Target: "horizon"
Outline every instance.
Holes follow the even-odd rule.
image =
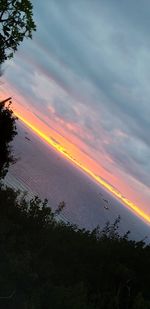
[[[64,157],[68,159],[77,167],[78,167],[89,176],[99,184],[116,198],[124,204],[124,206],[127,206],[129,210],[133,211],[135,215],[136,215],[146,223],[150,224],[150,216],[143,211],[136,205],[123,196],[122,195],[121,193],[104,179],[103,179],[99,176],[95,174],[88,168],[71,156],[63,146],[55,140],[55,141],[37,128],[16,112],[15,111],[15,116],[25,125],[30,129],[31,129],[33,133],[36,133],[36,136],[40,137],[42,140],[48,144],[48,146],[52,146],[57,152],[62,153]]]
[[[12,60],[5,63],[4,68],[3,84],[1,86],[1,97],[12,96],[14,111],[35,130],[39,130],[50,142],[56,149],[60,151],[99,182],[109,189],[129,207],[150,223],[150,211],[149,207],[150,195],[149,185],[150,181],[150,166],[149,159],[150,155],[149,132],[150,126],[149,115],[150,111],[149,104],[150,97],[149,88],[149,42],[148,27],[149,23],[146,18],[150,5],[145,0],[139,5],[135,0],[124,3],[99,1],[81,1],[69,3],[64,0],[63,2],[53,1],[49,4],[47,0],[42,5],[33,0],[33,12],[38,28],[31,41],[25,41]]]

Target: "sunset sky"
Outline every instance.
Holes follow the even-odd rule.
[[[66,152],[81,164],[113,186],[125,197],[137,205],[150,216],[150,209],[149,205],[150,197],[150,84],[150,1],[144,0],[128,0],[124,1],[112,0],[61,0],[41,1],[33,0],[34,16],[37,26],[37,31],[33,36],[33,40],[26,40],[15,55],[14,59],[5,64],[1,87],[1,97],[12,96],[14,109],[19,115],[53,140],[55,144],[63,146]]]

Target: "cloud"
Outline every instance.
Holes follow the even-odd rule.
[[[144,143],[130,136],[128,136],[121,140],[122,141],[117,141],[111,144],[108,144],[104,147],[106,147],[106,152],[109,153],[112,158],[117,165],[121,167],[125,172],[133,177],[137,180],[142,183],[149,188],[150,184],[150,164],[149,160],[150,154],[150,150],[148,146]]]
[[[12,65],[6,69],[6,77],[8,82],[18,89],[27,101],[28,107],[32,106],[43,115],[43,122],[46,116],[55,121],[62,120],[63,125],[69,122],[70,126],[64,126],[67,135],[70,131],[85,144],[85,150],[101,164],[102,158],[107,158],[103,164],[105,168],[115,173],[124,172],[124,177],[128,174],[142,184],[149,188],[150,181],[149,177],[150,173],[149,159],[150,151],[150,141],[149,137],[150,125],[149,117],[150,113],[150,89],[149,85],[150,73],[150,42],[149,38],[150,20],[149,16],[150,4],[147,0],[120,1],[116,0],[110,1],[99,0],[60,1],[56,0],[40,2],[33,0],[37,31],[32,41],[26,41],[19,50]],[[71,130],[71,125],[79,129],[75,131]]]

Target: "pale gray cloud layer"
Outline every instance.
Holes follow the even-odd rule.
[[[86,138],[76,131],[76,135],[84,141],[88,148],[89,153],[96,158],[99,152],[107,153],[113,161],[112,166],[105,166],[111,170],[115,168],[129,175],[148,188],[150,184],[150,140],[149,136],[150,126],[150,89],[149,85],[150,75],[150,2],[146,0],[128,0],[124,1],[112,0],[79,0],[75,1],[65,0],[38,1],[33,0],[37,27],[37,31],[32,42],[26,40],[15,59],[14,65],[6,70],[7,79],[18,88],[20,92],[26,98],[32,97],[31,103],[44,114],[47,114],[50,106],[55,110],[54,116],[74,124],[78,124],[91,138]]]

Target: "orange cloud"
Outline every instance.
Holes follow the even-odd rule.
[[[79,167],[90,176],[110,192],[116,197],[120,199],[124,204],[128,206],[128,208],[132,210],[136,214],[149,224],[150,222],[150,216],[147,214],[145,212],[132,202],[126,198],[116,189],[111,185],[107,183],[104,179],[99,176],[95,175],[95,174],[90,168],[85,165],[84,166],[81,162],[81,156],[79,162],[77,158],[77,153],[73,151],[77,148],[72,144],[69,145],[70,147],[69,151],[65,148],[64,144],[68,145],[67,144],[68,143],[63,143],[64,138],[60,137],[59,138],[59,139],[62,144],[58,144],[51,138],[45,133],[41,129],[38,128],[38,124],[34,125],[33,122],[33,118],[31,119],[30,120],[28,116],[28,120],[22,116],[17,112],[15,112],[16,116],[22,120],[28,127],[51,146],[61,153],[68,159],[72,162],[77,166]]]
[[[35,111],[33,107],[29,111],[26,107],[26,102],[22,99],[16,91],[17,100],[16,99],[14,103],[14,112],[17,117],[34,132],[43,140],[51,146],[61,153],[74,164],[84,171],[87,174],[98,183],[104,187],[116,197],[120,200],[131,210],[137,215],[145,221],[145,222],[150,223],[150,216],[138,206],[133,202],[128,199],[120,193],[117,189],[113,187],[110,183],[114,183],[114,176],[108,172],[96,162],[87,155],[80,150],[80,145],[81,141],[73,136],[68,134],[68,140],[57,131],[59,130],[54,130],[39,119],[33,114]],[[115,187],[117,187],[117,182],[119,183],[118,188],[122,188],[122,192],[128,192],[129,189],[124,187],[120,179],[116,179]],[[68,124],[73,132],[77,128],[72,124]],[[1,95],[2,100],[6,95],[6,91],[3,91]],[[59,142],[57,144],[55,140]],[[74,145],[78,143],[78,146]],[[12,92],[14,93],[14,88]],[[108,184],[107,179],[109,182]]]

